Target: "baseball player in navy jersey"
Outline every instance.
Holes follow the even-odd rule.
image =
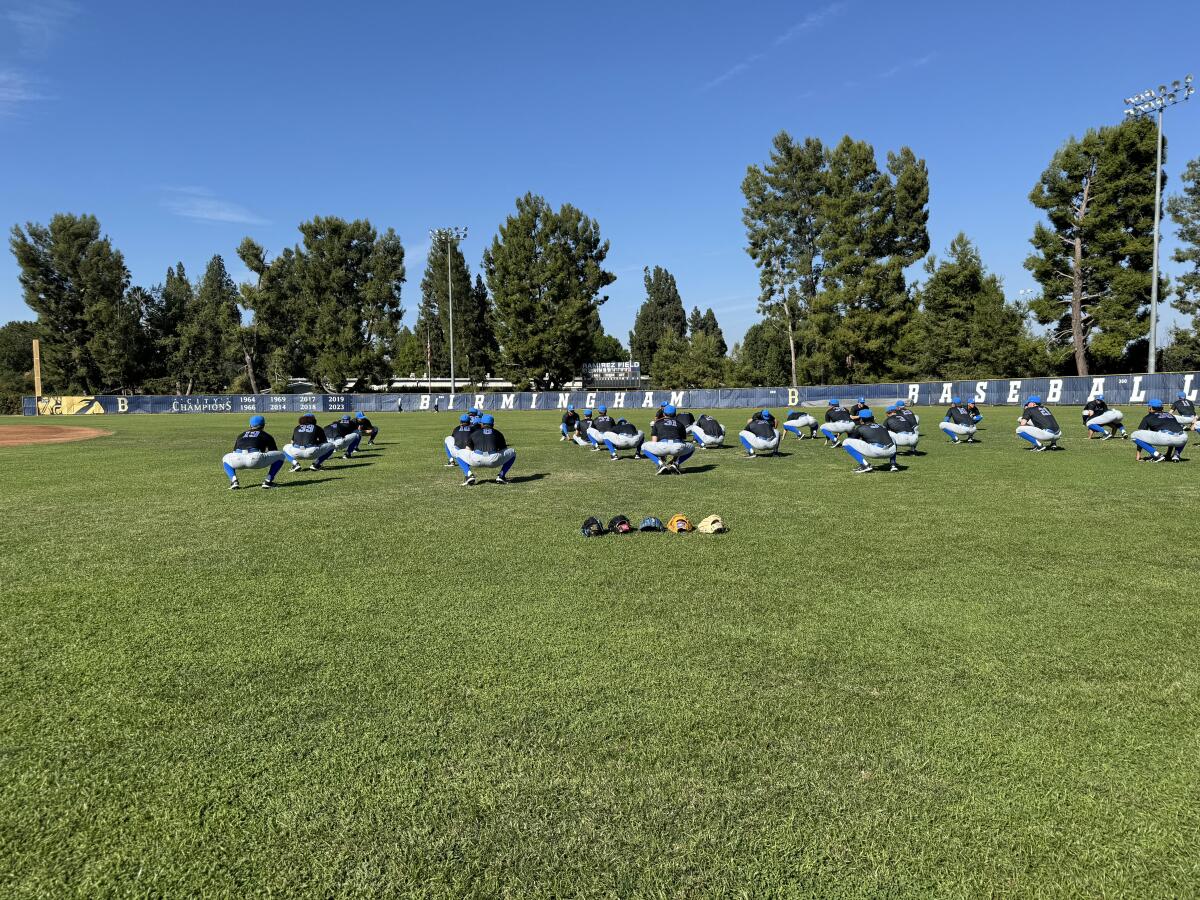
[[[739,441],[746,452],[744,458],[753,458],[758,454],[770,456],[777,454],[781,439],[781,432],[775,427],[776,423],[774,418],[769,409],[763,409],[754,415],[739,434]]]
[[[642,444],[642,453],[657,465],[657,474],[680,473],[679,466],[692,456],[696,448],[687,439],[687,432],[675,417],[676,411],[674,405],[666,404],[663,408],[663,415],[655,420],[651,428],[651,440]]]
[[[825,421],[819,429],[826,439],[826,446],[836,447],[844,434],[849,432],[855,425],[851,417],[850,411],[841,405],[837,399],[829,399],[828,408],[825,414]]]
[[[966,406],[962,404],[961,398],[953,397],[952,403],[939,427],[951,440],[952,444],[959,444],[965,437],[965,443],[973,443],[977,428],[974,418]]]
[[[856,423],[861,420],[861,412],[870,408],[866,398],[859,396],[857,403],[850,408],[851,419]]]
[[[634,459],[642,458],[641,448],[644,442],[644,434],[625,419],[621,418],[617,420],[611,428],[602,434],[602,439],[610,454],[610,460],[618,460],[618,450],[635,449]]]
[[[1035,395],[1030,397],[1023,408],[1016,431],[1017,435],[1031,444],[1030,451],[1058,450],[1057,442],[1061,437],[1061,428],[1050,410],[1042,405],[1041,398]]]
[[[1109,408],[1103,394],[1098,394],[1084,405],[1082,416],[1082,421],[1089,433],[1089,439],[1099,439],[1106,440],[1119,435],[1124,438],[1129,437],[1123,424],[1123,415],[1121,411]],[[1105,431],[1106,426],[1110,429],[1111,433]]]
[[[967,401],[966,408],[971,417],[973,423],[978,424],[984,416],[974,400]]]
[[[586,433],[593,452],[600,452],[600,444],[605,440],[604,435],[611,432],[616,424],[615,419],[608,415],[606,406],[602,404],[597,407],[597,413]],[[615,452],[610,450],[610,454],[615,455]]]
[[[444,447],[447,457],[446,467],[453,467],[458,465],[457,456],[459,452],[467,446],[467,438],[475,431],[482,426],[478,423],[473,423],[469,414],[465,413],[459,416],[459,422],[449,435],[444,440]]]
[[[807,428],[809,432],[807,437],[815,440],[818,424],[816,418],[809,414],[800,410],[788,410],[782,430],[792,433],[800,440],[806,439],[801,429]]]
[[[311,470],[320,470],[323,464],[335,451],[334,445],[326,436],[324,431],[316,422],[315,416],[310,414],[300,416],[298,426],[294,429],[291,441],[283,447],[283,452],[288,461],[292,463],[291,472],[298,472],[301,468],[300,459],[314,460],[310,465]]]
[[[1177,398],[1172,405],[1172,412],[1176,417],[1178,422],[1186,428],[1198,425],[1195,406],[1184,391],[1177,392]]]
[[[274,479],[285,462],[284,453],[278,450],[275,440],[265,429],[265,418],[258,414],[249,419],[249,429],[243,432],[237,437],[233,451],[223,457],[222,464],[225,472],[230,480],[230,490],[237,490],[240,486],[237,475],[237,470],[246,469],[269,468],[266,478],[260,486],[265,489],[273,488]]]
[[[580,418],[573,405],[574,404],[568,404],[561,420],[560,430],[561,434],[559,442],[571,440],[576,429]]]
[[[344,415],[340,419],[326,427],[324,430],[328,439],[334,443],[336,449],[343,451],[342,458],[350,459],[358,447],[362,437],[353,423],[349,415]]]
[[[707,414],[701,414],[695,423],[687,429],[692,436],[698,449],[704,450],[716,448],[722,446],[725,438],[725,429],[718,420]]]
[[[907,416],[903,415],[904,410],[894,404],[886,408],[887,415],[884,423],[897,447],[904,447],[910,455],[916,455],[919,438],[916,426],[911,417],[911,413]]]
[[[379,433],[379,429],[371,421],[361,410],[356,413],[354,424],[361,437],[366,437],[368,446],[373,445]]]
[[[1188,438],[1184,425],[1179,422],[1176,414],[1165,411],[1163,402],[1158,399],[1151,399],[1148,404],[1149,411],[1131,437],[1137,448],[1136,457],[1137,461],[1143,461],[1143,451],[1149,455],[1145,458],[1155,462],[1179,462],[1181,450],[1187,444]],[[1158,448],[1166,448],[1165,456]]]
[[[897,448],[888,429],[884,426],[874,421],[873,412],[869,409],[859,410],[859,421],[846,436],[843,441],[843,448],[858,464],[854,474],[871,473],[874,469],[867,459],[889,459],[889,471],[899,471],[896,461]]]
[[[588,431],[593,427],[593,411],[589,408],[584,408],[582,417],[577,421],[575,431],[572,437],[573,442],[580,446],[591,446],[592,442],[588,436]]]
[[[456,460],[466,475],[463,486],[471,486],[477,482],[473,470],[477,468],[499,468],[499,472],[495,479],[496,484],[508,484],[507,475],[515,462],[516,456],[515,451],[507,445],[504,434],[494,427],[494,417],[489,414],[483,414],[480,419],[480,427],[466,437],[466,447],[457,452]]]

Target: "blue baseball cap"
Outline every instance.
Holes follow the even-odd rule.
[[[1186,393],[1183,391],[1179,391],[1177,394],[1177,398],[1180,399],[1186,399]]]
[[[1095,396],[1095,399],[1099,400],[1103,400],[1104,398],[1104,393],[1100,393]]]
[[[585,408],[583,411],[584,415],[589,416],[593,413],[592,412],[591,408]]]
[[[1033,395],[1028,398],[1027,403],[1032,403],[1038,405],[1042,403],[1040,396],[1036,395]]]
[[[886,407],[885,411],[889,413],[893,412],[898,408],[898,404],[893,404]]]
[[[365,413],[361,411],[357,411],[355,417],[359,419],[366,418]]]
[[[343,415],[340,420],[341,422],[346,423],[350,422],[351,421],[351,417],[347,414],[348,415]]]
[[[863,419],[869,419],[873,418],[873,412],[869,409],[865,409],[859,412],[859,417]]]
[[[663,408],[664,413],[669,416],[676,414],[676,407],[670,404],[666,404]]]
[[[570,411],[574,411],[574,405],[572,404],[568,404],[567,406],[567,410]]]
[[[858,402],[861,403],[865,404],[867,401],[865,397],[866,396],[861,396],[858,398]]]
[[[771,414],[771,410],[763,408],[760,413],[761,418],[766,419],[770,418]]]
[[[494,423],[494,417],[489,414],[483,416],[481,420],[482,424],[486,425],[490,425]]]
[[[254,415],[249,420],[249,425],[252,427],[260,427],[265,425],[265,418],[260,415]]]
[[[1159,399],[1155,398],[1149,401],[1149,407],[1155,409],[1161,409],[1163,406],[1163,401]]]
[[[828,399],[828,404],[832,406],[836,406],[840,404],[839,403],[838,399],[830,399],[829,401]]]
[[[961,402],[961,397],[955,395],[952,399],[952,403],[955,405],[960,405],[962,401]]]
[[[469,413],[474,415],[478,415],[480,411],[477,407],[471,406],[468,411]]]
[[[897,408],[901,408],[905,406],[906,402],[905,401],[901,399],[896,401],[895,405]]]
[[[462,423],[468,423],[470,420],[470,415],[463,413],[465,414],[460,415],[459,421]]]
[[[599,412],[603,414],[607,412],[607,409],[605,405],[601,404],[597,408]]]

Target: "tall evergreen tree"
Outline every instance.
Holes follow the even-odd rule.
[[[682,300],[674,277],[668,270],[656,265],[652,270],[647,267],[643,269],[646,298],[636,314],[634,327],[629,336],[630,349],[633,359],[641,363],[643,374],[652,374],[653,361],[660,344],[672,337],[682,339],[687,336],[687,319]]]
[[[500,347],[499,370],[513,382],[543,388],[559,385],[577,374],[595,340],[595,332],[600,326],[597,308],[608,299],[599,292],[616,278],[603,268],[610,244],[601,238],[598,224],[568,203],[555,212],[543,198],[528,193],[517,201],[516,214],[509,216],[483,257],[483,267],[494,304],[497,340]]]
[[[225,391],[231,389],[241,363],[239,332],[241,325],[238,291],[227,271],[221,255],[214,255],[209,262],[180,328],[179,349],[185,386],[184,393]]]
[[[431,329],[431,336],[447,343],[450,330],[450,289],[452,283],[456,375],[465,382],[482,384],[493,365],[496,351],[489,297],[482,279],[477,276],[473,284],[468,266],[457,242],[450,242],[450,268],[447,272],[447,241],[435,241],[428,255],[425,273],[421,283],[422,301],[417,333],[424,334],[422,317],[434,314],[437,318],[436,328]],[[449,352],[446,346],[431,347],[435,363],[435,372],[440,375],[449,375]]]
[[[1176,328],[1171,332],[1169,345],[1164,351],[1164,367],[1175,370],[1200,366],[1200,157],[1189,162],[1182,177],[1183,190],[1168,201],[1168,211],[1178,227],[1178,244],[1172,259],[1188,267],[1177,277],[1175,306],[1183,313],[1193,315],[1191,329]]]
[[[707,334],[713,338],[713,345],[719,357],[723,357],[727,354],[728,348],[722,331],[717,321],[714,311],[710,307],[702,315],[698,307],[694,307],[692,312],[689,316],[688,325],[690,339],[694,340],[698,334]]]
[[[1055,339],[1071,347],[1077,374],[1089,375],[1093,361],[1105,371],[1125,358],[1127,347],[1141,335],[1150,294],[1156,145],[1155,124],[1140,119],[1086,133],[1082,139],[1071,138],[1056,153],[1029,197],[1046,214],[1049,224],[1037,223],[1031,242],[1035,250],[1024,263],[1041,286],[1041,294],[1031,306],[1040,323],[1054,325]]]
[[[48,226],[32,223],[12,229],[10,245],[20,269],[19,278],[26,304],[37,314],[41,339],[45,390],[90,393],[127,387],[125,381],[133,365],[128,357],[136,352],[130,306],[126,293],[130,278],[122,256],[100,232],[99,220],[89,215],[56,214]]]
[[[729,367],[730,381],[734,386],[786,385],[790,375],[790,351],[788,338],[780,321],[773,317],[768,317],[749,327],[742,341],[733,347],[732,362]]]
[[[193,298],[193,291],[182,262],[173,267],[168,267],[164,283],[152,292],[144,314],[146,342],[151,358],[147,371],[146,389],[168,393],[183,393],[184,376],[180,354],[180,334]]]

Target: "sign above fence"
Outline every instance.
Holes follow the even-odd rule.
[[[345,413],[357,410],[367,412],[462,411],[471,406],[489,410],[560,410],[572,403],[577,409],[604,404],[611,409],[653,409],[664,402],[691,409],[822,406],[832,399],[851,402],[862,396],[875,405],[902,399],[915,406],[945,406],[956,396],[985,405],[1019,405],[1035,394],[1046,404],[1080,406],[1102,393],[1110,406],[1143,404],[1155,397],[1170,405],[1181,391],[1194,402],[1200,389],[1200,372],[1075,377],[876,384],[868,385],[676,390],[602,390],[460,394],[334,394],[149,396],[23,397],[24,415],[51,415],[155,413]]]

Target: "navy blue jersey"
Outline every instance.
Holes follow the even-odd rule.
[[[615,419],[607,415],[601,415],[595,419],[593,424],[595,429],[602,433],[612,431],[616,424]]]
[[[1139,425],[1139,429],[1158,432],[1183,433],[1185,429],[1177,420],[1173,414],[1159,410],[1152,411],[1144,417]]]
[[[374,427],[369,418],[364,417],[356,420],[356,426],[359,431],[371,431]]]
[[[1107,403],[1101,399],[1094,399],[1085,404],[1084,410],[1093,414],[1096,415],[1106,412],[1108,409]]]
[[[757,437],[767,439],[773,439],[776,433],[770,421],[756,417],[747,423],[746,430]]]
[[[880,424],[873,421],[864,421],[855,426],[849,433],[848,437],[859,439],[871,444],[886,446],[894,444],[893,440],[887,428]]]
[[[325,427],[326,434],[336,438],[343,438],[358,431],[356,427],[352,422],[343,422],[339,420]]]
[[[562,423],[567,426],[568,430],[574,430],[580,418],[577,412],[573,411],[566,411],[562,417]]]
[[[498,430],[493,427],[485,425],[469,434],[467,441],[467,447],[479,453],[499,453],[508,448],[504,435]]]
[[[469,422],[459,424],[451,433],[455,446],[460,449],[468,447],[468,438],[480,427]]]
[[[1194,417],[1196,413],[1194,404],[1191,400],[1184,398],[1179,398],[1172,405],[1172,409],[1175,414],[1187,417]]]
[[[319,446],[327,442],[324,430],[320,426],[313,424],[301,424],[294,429],[291,442],[296,447],[308,447]]]
[[[691,427],[696,422],[694,415],[689,412],[679,412],[676,416],[677,421],[686,429]]]
[[[1061,430],[1054,416],[1049,409],[1043,406],[1025,408],[1022,412],[1022,417],[1027,420],[1034,426],[1041,429],[1052,432],[1057,432]]]
[[[251,429],[243,432],[235,441],[234,450],[262,452],[277,451],[277,446],[275,440],[270,434],[260,429]]]
[[[615,425],[612,430],[616,434],[628,436],[634,436],[638,433],[638,429],[632,423],[626,422],[622,422]]]
[[[912,423],[903,415],[899,412],[895,412],[887,416],[885,423],[886,428],[891,432],[900,433],[912,433],[914,430]]]
[[[974,420],[971,412],[964,406],[958,405],[949,407],[946,415],[945,420],[955,424],[964,425],[972,425]]]
[[[844,407],[838,406],[828,408],[825,415],[825,422],[843,422],[851,420],[851,413]]]
[[[716,419],[708,415],[702,415],[698,421],[699,427],[704,434],[710,437],[719,437],[722,432],[720,424]]]
[[[653,422],[651,430],[652,435],[656,441],[671,441],[682,442],[686,440],[686,430],[675,417],[665,416]]]

